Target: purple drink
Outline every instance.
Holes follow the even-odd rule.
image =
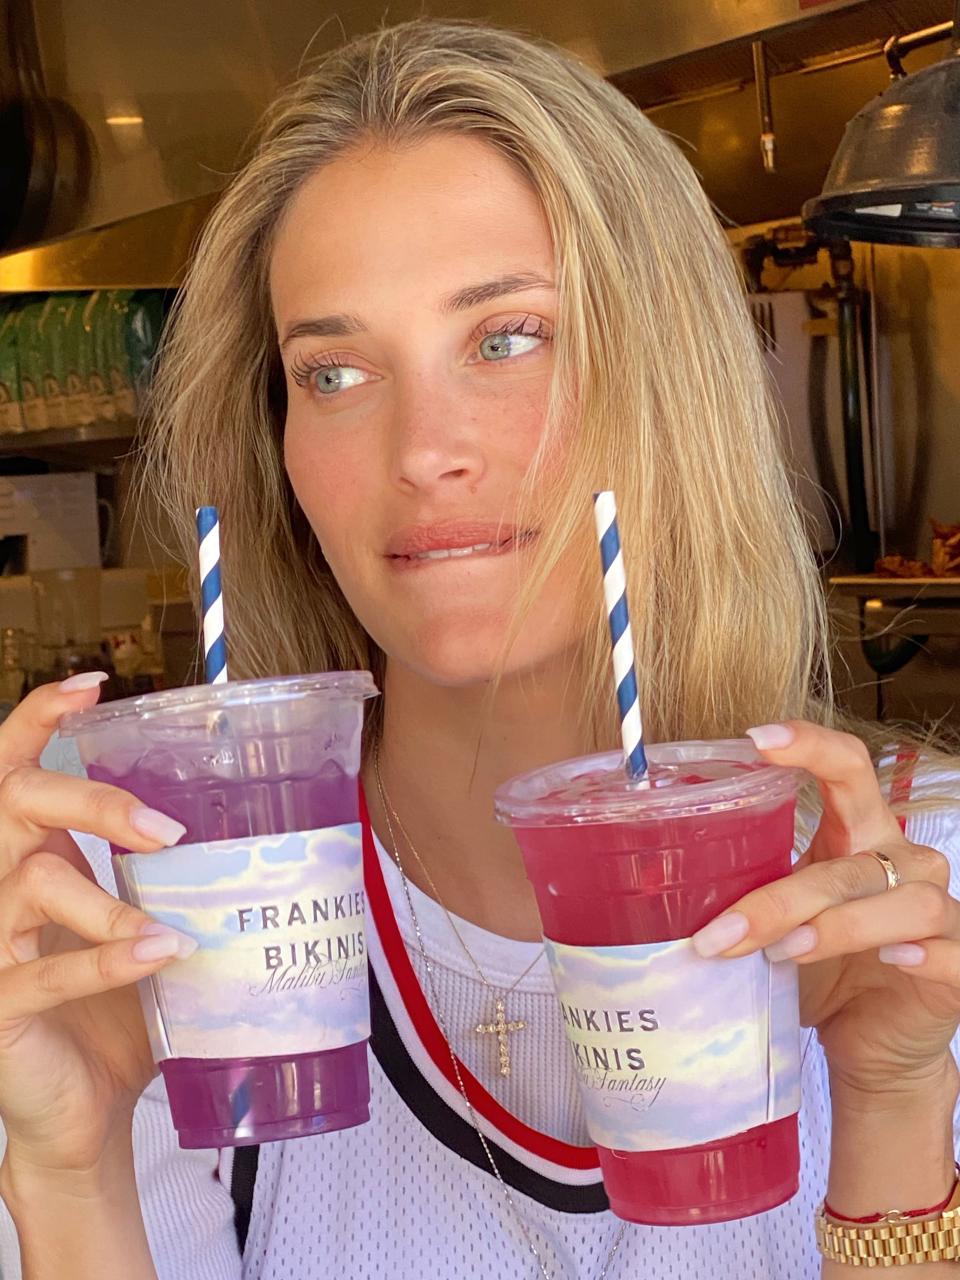
[[[161,1066],[181,1147],[219,1147],[306,1136],[361,1124],[369,1118],[366,1040],[369,1032],[359,855],[358,775],[363,700],[376,692],[368,673],[336,673],[175,690],[105,705],[66,719],[61,732],[75,735],[89,777],[117,785],[187,826],[176,850],[136,856],[114,847],[120,894],[201,942],[195,957],[174,964],[139,985],[154,1054]],[[285,1051],[270,1053],[271,1024]],[[189,980],[176,980],[190,965],[197,971]],[[246,1036],[254,1053],[237,1052]],[[215,1052],[218,1043],[232,1046],[229,1054]],[[206,952],[206,969],[193,965]]]

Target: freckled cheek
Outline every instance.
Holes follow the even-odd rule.
[[[543,440],[546,428],[546,396],[543,401],[515,424],[511,447],[518,466],[526,472]],[[563,478],[568,458],[570,426],[561,422],[551,429],[541,461],[540,483],[549,483]]]
[[[336,547],[345,541],[365,510],[371,510],[372,495],[368,490],[372,479],[370,461],[365,455],[362,443],[346,433],[326,432],[288,417],[284,438],[284,463],[295,495],[326,554],[332,559],[338,558]]]
[[[518,464],[525,468],[534,455],[543,434],[548,398],[548,387],[539,379],[535,382],[516,385],[501,397],[498,413],[501,418],[501,425],[508,427],[509,431],[503,438],[508,450]],[[489,406],[483,411],[489,420]]]

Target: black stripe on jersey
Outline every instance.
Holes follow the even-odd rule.
[[[404,1045],[384,999],[371,966],[369,970],[372,1031],[370,1045],[383,1071],[406,1106],[427,1130],[446,1147],[490,1176],[494,1176],[475,1128],[449,1106],[420,1072]],[[567,1213],[588,1214],[606,1211],[610,1206],[601,1181],[586,1185],[570,1185],[558,1182],[530,1169],[487,1137],[487,1141],[504,1181],[512,1188],[530,1197],[548,1208]]]

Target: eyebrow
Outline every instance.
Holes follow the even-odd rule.
[[[280,344],[281,351],[294,340],[303,337],[340,337],[366,331],[366,327],[360,319],[347,313],[337,313],[317,318],[298,321],[291,325]]]
[[[553,282],[533,272],[516,272],[488,281],[466,287],[444,297],[441,302],[441,312],[446,314],[463,311],[494,300],[505,295],[537,288],[553,288]]]
[[[443,297],[440,304],[441,313],[448,314],[466,311],[506,295],[538,288],[554,289],[554,282],[534,272],[515,272],[487,281],[467,286]],[[293,340],[303,337],[343,337],[367,331],[367,326],[357,316],[347,313],[333,313],[326,316],[298,321],[290,326],[280,344],[281,351]]]

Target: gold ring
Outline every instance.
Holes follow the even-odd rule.
[[[898,869],[893,861],[884,853],[874,850],[867,850],[867,855],[877,860],[881,866],[886,877],[886,890],[896,889],[902,882],[902,878]]]

